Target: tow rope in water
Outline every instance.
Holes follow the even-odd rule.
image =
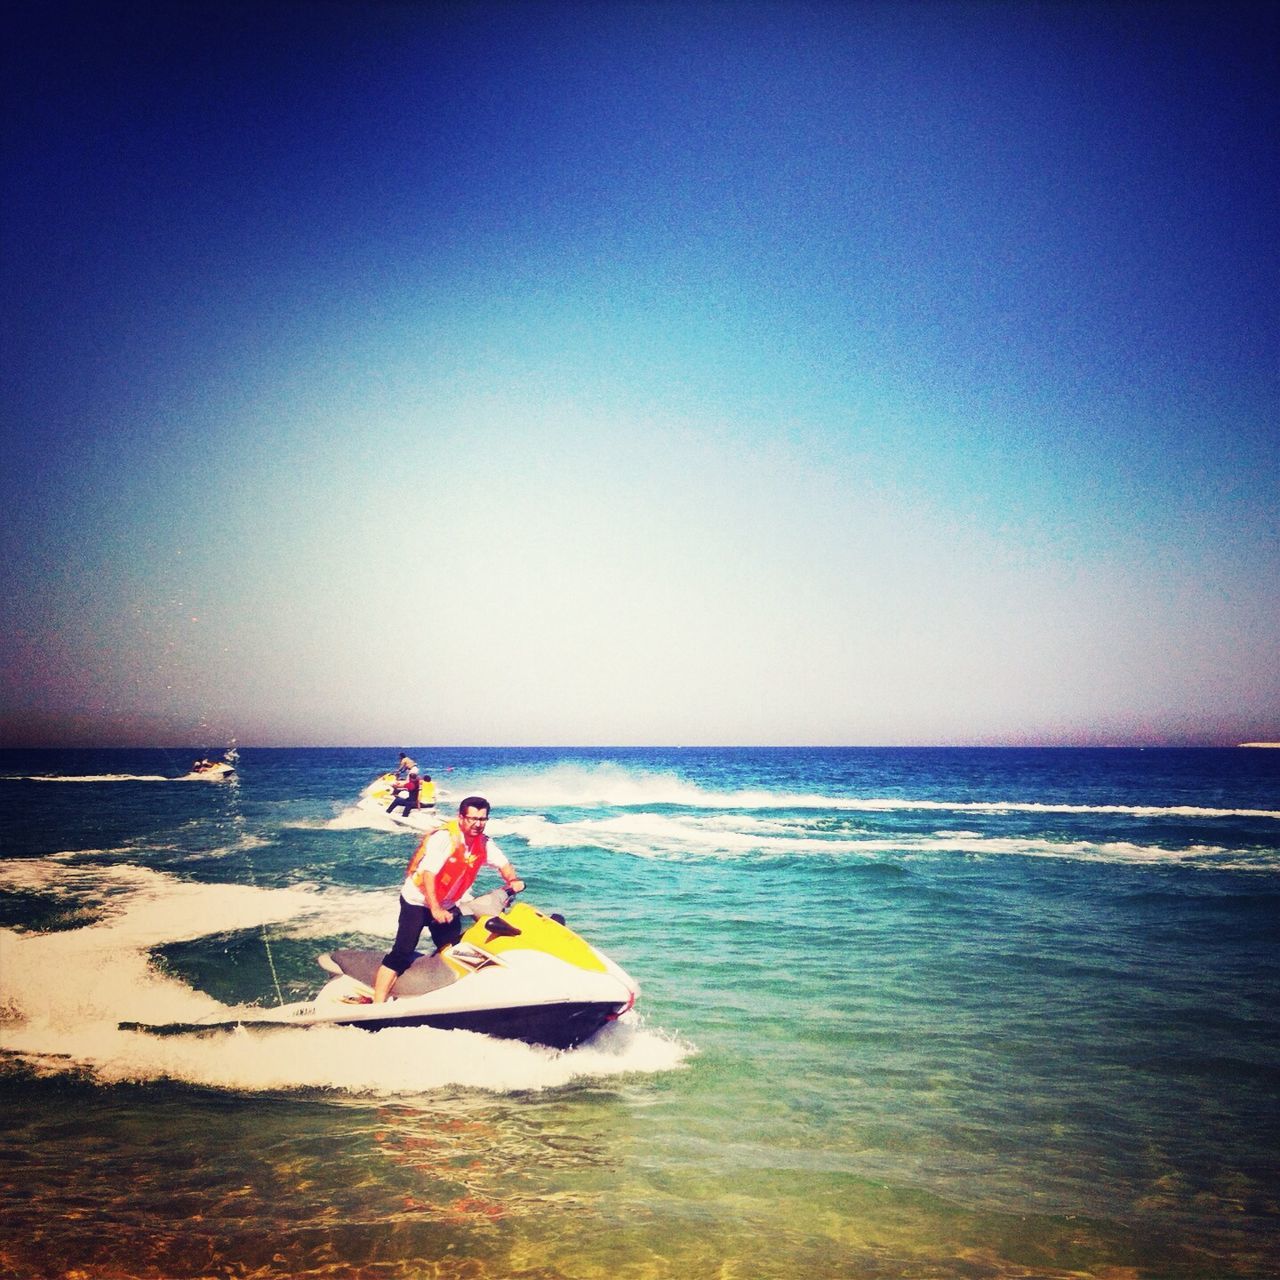
[[[229,808],[232,823],[245,854],[245,862],[250,882],[255,889],[260,887],[256,878],[252,856],[245,835],[245,822],[239,803],[240,774],[237,767],[227,780],[235,801]],[[285,1004],[271,946],[268,923],[264,920],[260,925],[260,932],[278,1004]],[[234,738],[224,755],[225,759],[238,765],[238,753]]]
[[[257,879],[252,858],[246,836],[246,823],[239,802],[240,773],[236,767],[225,782],[218,785],[220,789],[224,785],[229,788],[232,801],[226,806],[235,841],[239,843],[245,855],[245,865],[251,886],[257,889],[261,888]],[[263,921],[259,928],[278,1004],[284,1004],[284,999],[271,945],[267,921]],[[228,762],[238,766],[239,755],[234,737],[222,757]]]

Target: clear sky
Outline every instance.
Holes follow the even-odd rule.
[[[1221,743],[1280,738],[1280,58],[1280,6],[1213,3],[272,3],[50,3],[11,13],[3,67],[3,544],[0,548],[0,742],[11,744],[756,744]]]

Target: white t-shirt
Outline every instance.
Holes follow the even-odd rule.
[[[440,829],[429,837],[415,876],[407,876],[400,895],[406,902],[419,906],[426,906],[426,900],[419,887],[417,877],[425,879],[434,876],[440,871],[453,849],[452,834],[446,829]],[[491,838],[486,843],[486,854],[485,865],[497,868],[510,867],[510,861],[499,849]],[[447,907],[455,906],[455,899],[446,899],[440,906]],[[464,896],[471,894],[469,888]]]

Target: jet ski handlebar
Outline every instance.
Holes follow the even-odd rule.
[[[465,914],[478,919],[486,916],[499,915],[504,912],[514,899],[516,892],[505,885],[477,896],[463,899],[458,903],[459,909]]]

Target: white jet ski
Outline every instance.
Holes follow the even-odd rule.
[[[339,950],[319,956],[318,963],[333,976],[312,1000],[274,1007],[234,1010],[194,1023],[120,1023],[121,1029],[160,1034],[202,1033],[237,1028],[346,1025],[373,1031],[394,1027],[460,1029],[567,1050],[581,1043],[634,1006],[639,986],[615,963],[566,926],[560,916],[546,915],[526,903],[514,903],[508,890],[497,889],[461,904],[476,919],[457,943],[435,954],[419,955],[398,980],[388,1003],[371,1004],[374,977],[386,951],[357,949]]]
[[[400,827],[420,832],[432,831],[441,825],[435,803],[438,793],[432,790],[431,799],[416,809],[406,812],[402,806],[398,806],[393,813],[386,812],[394,798],[406,798],[408,793],[391,771],[377,778],[362,790],[355,806],[359,810],[372,814],[376,814]]]
[[[234,758],[231,753],[227,753],[222,760],[214,761],[203,759],[194,762],[189,773],[183,776],[183,780],[225,781],[235,773]]]

